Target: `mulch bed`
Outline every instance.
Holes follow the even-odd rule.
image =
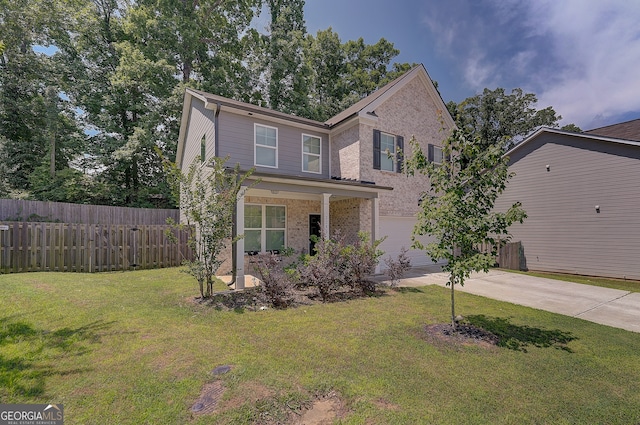
[[[435,324],[425,325],[424,330],[425,337],[430,341],[458,345],[475,345],[489,347],[498,345],[500,339],[496,335],[481,328],[476,327],[472,325],[461,323],[454,329],[450,323],[439,323]]]
[[[214,308],[218,310],[227,311],[242,309],[250,311],[257,311],[267,308],[273,308],[265,298],[258,286],[241,290],[232,290],[216,293],[211,297],[208,298],[194,297],[189,300],[195,304]],[[322,299],[315,288],[297,288],[292,290],[288,299],[287,308],[293,308],[323,303]],[[366,293],[349,287],[343,287],[333,293],[330,298],[325,302],[342,302],[372,296],[380,296],[386,293],[382,290],[378,290]]]

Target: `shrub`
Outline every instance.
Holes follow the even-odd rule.
[[[344,246],[343,240],[337,233],[333,239],[329,238],[317,238],[315,246],[315,255],[306,256],[304,262],[299,265],[297,270],[301,281],[306,285],[315,287],[323,301],[326,302],[333,293],[346,283],[346,275],[348,274],[341,252]]]
[[[269,303],[276,308],[285,308],[292,302],[293,296],[293,284],[290,273],[287,272],[286,268],[287,262],[282,259],[290,257],[286,255],[281,256],[276,254],[268,253],[253,256],[251,267],[261,281],[259,288],[260,293],[265,299]]]
[[[325,303],[328,298],[343,286],[347,285],[353,289],[363,292],[372,292],[375,288],[375,283],[367,278],[375,269],[383,252],[377,248],[383,240],[377,240],[370,244],[369,234],[362,232],[358,234],[358,241],[354,244],[347,244],[338,231],[332,238],[316,238],[315,254],[306,256],[302,262],[297,268],[297,272],[301,285],[313,286],[317,289],[320,296]]]
[[[384,259],[387,268],[384,273],[388,276],[391,282],[390,286],[395,287],[408,269],[411,267],[411,263],[410,259],[406,255],[408,250],[404,247],[402,247],[401,250],[396,259],[395,259],[390,256]]]
[[[375,290],[375,282],[366,278],[374,272],[379,262],[379,258],[383,255],[383,251],[379,250],[378,246],[382,243],[383,239],[376,240],[371,244],[369,234],[365,232],[359,232],[358,239],[355,244],[344,246],[341,251],[342,260],[345,265],[344,269],[348,274],[346,277],[348,284],[354,289],[364,292],[371,292]]]

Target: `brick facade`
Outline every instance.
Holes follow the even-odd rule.
[[[404,137],[405,156],[409,157],[412,153],[410,141],[413,136],[426,155],[428,143],[441,147],[442,142],[448,135],[448,130],[442,130],[441,115],[448,112],[438,110],[434,102],[425,102],[431,96],[419,78],[414,78],[387,100],[376,108],[377,122],[368,121],[360,124],[360,174],[359,179],[366,181],[372,181],[381,186],[390,186],[395,189],[390,192],[383,192],[380,196],[380,216],[402,216],[406,217],[415,215],[419,209],[418,201],[421,193],[428,188],[428,179],[421,175],[409,177],[402,173],[397,173],[373,169],[373,129],[394,135]]]
[[[358,236],[358,232],[366,232],[371,233],[371,213],[370,200],[355,198],[340,200],[330,203],[330,232],[332,237],[338,230],[348,243],[352,243],[356,241]]]

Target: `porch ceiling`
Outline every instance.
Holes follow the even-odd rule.
[[[378,198],[379,192],[393,189],[390,187],[378,186],[373,184],[369,184],[346,181],[322,179],[315,179],[300,177],[284,177],[268,175],[259,175],[253,174],[247,181],[247,185],[256,184],[249,189],[247,195],[254,196],[296,199],[310,199],[314,200],[324,193],[328,193],[332,195],[332,200],[336,200],[350,198],[362,198],[369,199]],[[259,179],[258,183],[254,182]]]

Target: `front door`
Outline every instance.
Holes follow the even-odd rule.
[[[314,253],[315,243],[311,237],[315,235],[315,236],[320,237],[321,233],[321,214],[309,214],[309,233],[310,237],[309,242],[309,253],[313,255]]]

